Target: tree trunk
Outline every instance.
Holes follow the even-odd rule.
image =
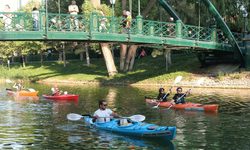
[[[60,50],[59,55],[59,61],[62,61],[62,52]]]
[[[15,56],[13,54],[12,59],[12,64],[14,64],[14,60]]]
[[[157,1],[158,0],[150,0],[150,1],[142,12],[141,14],[143,17],[144,18],[148,15],[150,11]]]
[[[23,54],[22,57],[23,67],[27,67],[25,65],[25,59]]]
[[[120,45],[120,70],[124,70],[124,64],[126,56],[127,49],[127,45],[121,44]]]
[[[126,61],[126,64],[124,72],[125,71],[129,70],[127,69],[131,70],[133,67],[135,56],[137,48],[137,46],[135,45],[131,45],[130,47]]]
[[[101,2],[99,1],[101,0],[91,0],[91,2],[93,5],[95,9],[95,10],[100,7]]]
[[[106,65],[109,76],[112,76],[116,74],[117,72],[114,62],[112,58],[112,55],[110,49],[109,44],[106,43],[102,43],[100,44],[102,48],[102,54],[103,52],[104,59],[106,63]]]
[[[28,55],[26,55],[25,58],[25,63],[28,63]]]
[[[41,67],[45,66],[43,64],[43,57],[42,50],[40,50],[40,54],[41,62]]]
[[[129,0],[129,4],[131,16],[132,18],[132,0]]]
[[[80,61],[83,61],[83,52],[80,52]]]
[[[168,71],[168,64],[172,65],[171,64],[171,50],[166,50],[166,57],[165,55],[166,59],[166,71]]]
[[[113,46],[111,53],[112,51],[112,56],[114,61],[115,61],[114,54],[114,48]]]
[[[66,59],[65,50],[66,52],[65,48],[65,44],[63,44],[63,55],[64,67],[66,67]]]
[[[87,67],[90,67],[90,61],[88,47],[88,43],[85,43],[86,57]]]
[[[122,10],[125,10],[127,5],[127,0],[122,0]]]

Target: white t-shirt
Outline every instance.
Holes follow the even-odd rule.
[[[37,20],[35,21],[39,20],[39,12],[40,11],[36,10],[32,12],[32,17],[35,19],[33,20]]]
[[[69,11],[71,11],[70,14],[77,15],[78,13],[76,12],[79,12],[78,6],[76,5],[70,5],[68,8]]]
[[[97,122],[100,123],[109,122],[110,120],[110,118],[101,118],[104,117],[110,117],[113,111],[112,111],[109,109],[102,110],[99,109],[96,111],[95,112],[93,116],[99,115],[98,116]]]

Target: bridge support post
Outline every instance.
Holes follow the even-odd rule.
[[[182,21],[181,20],[177,20],[176,23],[175,29],[176,33],[175,31],[176,34],[177,39],[178,38],[182,38]]]
[[[151,23],[149,26],[149,31],[148,32],[149,36],[154,36],[154,32],[155,28],[154,27],[154,23]]]
[[[143,31],[142,30],[142,24],[143,26],[142,19],[143,17],[140,15],[138,15],[137,18],[137,33],[138,35],[142,35]]]
[[[44,39],[45,38],[47,38],[46,27],[46,9],[42,8],[39,10],[40,16],[40,20],[39,31],[42,32],[43,32]]]
[[[200,63],[201,63],[201,67],[199,68],[205,68],[206,64],[205,57],[206,57],[205,53],[199,52],[197,52],[196,55],[197,56]]]
[[[217,26],[215,25],[212,26],[211,35],[211,41],[213,42],[217,42]]]
[[[97,33],[98,31],[98,23],[99,25],[98,21],[99,23],[98,17],[98,13],[96,12],[91,12],[91,16],[90,27],[91,33]]]
[[[245,46],[246,50],[245,55],[245,69],[246,71],[250,71],[250,41],[244,41],[246,40],[242,41],[245,42]]]

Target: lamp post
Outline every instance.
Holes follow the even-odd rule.
[[[114,5],[116,0],[110,0],[110,2],[112,5],[112,17],[114,17]]]
[[[243,39],[245,37],[247,32],[246,29],[246,20],[248,13],[247,11],[243,11],[244,25],[244,26]]]
[[[247,33],[246,28],[246,20],[248,13],[246,10],[244,11],[243,11],[244,25],[243,38],[245,37]],[[243,41],[243,46],[245,46],[245,41]]]
[[[19,0],[19,12],[22,12],[22,5],[21,0]]]

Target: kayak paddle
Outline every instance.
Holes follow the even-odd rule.
[[[176,84],[180,82],[182,78],[182,76],[177,76],[179,77],[176,77],[175,81],[171,88],[171,90],[174,86]],[[165,98],[170,91],[170,90],[164,95],[163,100]],[[159,102],[158,105],[153,107],[154,108],[158,108],[158,106],[159,106],[161,102]]]
[[[31,92],[35,92],[35,90],[31,88],[26,88]],[[13,83],[10,79],[6,79],[6,82],[9,83]]]
[[[73,113],[71,113],[67,115],[67,119],[73,121],[79,120],[83,117],[88,117],[92,118],[95,116],[87,115],[81,115]],[[144,121],[146,117],[142,115],[134,115],[130,117],[122,117],[122,119],[131,119],[133,121],[139,122]],[[99,117],[102,118],[112,118],[110,117]]]
[[[187,92],[177,99],[177,101],[178,101],[188,93],[188,91],[190,91],[192,88],[202,83],[204,80],[204,78],[202,78],[198,80],[194,86],[191,86],[193,87],[189,89]],[[168,108],[166,109],[169,110],[173,105],[173,104]]]

